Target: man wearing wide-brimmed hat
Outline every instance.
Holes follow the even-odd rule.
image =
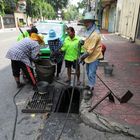
[[[97,20],[95,16],[96,15],[90,12],[87,12],[82,20],[80,20],[81,24],[82,22],[86,28],[86,30],[84,34],[85,40],[84,47],[85,52],[81,57],[81,61],[84,61],[86,64],[86,68],[88,80],[88,83],[87,88],[92,92],[88,92],[91,94],[92,97],[92,93],[94,89],[96,77],[96,71],[99,64],[99,58],[100,60],[103,56],[102,53],[102,49],[100,43],[101,39],[100,34],[100,32],[95,23]]]
[[[40,44],[43,44],[44,42],[42,38],[37,34],[36,33],[32,33],[30,37],[27,37],[20,41],[19,41],[13,46],[9,49],[6,55],[6,59],[7,58],[11,60],[11,64],[13,75],[17,84],[17,88],[21,88],[24,84],[20,82],[20,69],[22,69],[22,70],[26,76],[30,81],[33,86],[35,86],[36,82],[34,77],[32,66],[32,62],[37,59],[38,59],[38,56],[40,48]],[[32,78],[31,76],[32,74]]]

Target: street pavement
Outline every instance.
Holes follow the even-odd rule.
[[[80,122],[79,127],[76,125],[76,121],[72,122],[67,122],[71,129],[72,128],[69,132],[70,129],[66,128],[63,137],[61,139],[66,140],[66,134],[72,135],[70,139],[74,139],[73,135],[75,136],[75,140],[81,139],[86,140],[98,139],[103,140],[133,140],[140,139],[140,117],[139,104],[140,96],[139,98],[140,84],[140,46],[136,45],[135,43],[131,43],[127,40],[121,37],[114,34],[102,33],[102,41],[107,47],[105,59],[101,64],[108,63],[114,65],[113,70],[113,76],[105,75],[104,70],[104,66],[101,65],[98,69],[97,73],[99,76],[113,92],[116,96],[122,97],[129,89],[134,95],[127,103],[121,104],[115,99],[115,103],[111,103],[107,98],[98,105],[91,113],[87,111],[102,98],[108,91],[108,90],[97,77],[97,81],[92,99],[88,101],[83,100],[81,101],[80,112],[79,114],[82,122]],[[14,123],[15,113],[15,108],[12,102],[12,98],[16,92],[15,83],[11,73],[10,65],[10,61],[5,58],[5,54],[8,48],[5,46],[10,46],[9,43],[14,38],[14,31],[10,31],[13,32],[13,36],[5,38],[1,41],[2,45],[1,58],[1,81],[0,85],[1,89],[1,104],[0,131],[1,129],[0,135],[1,139],[6,140],[11,138]],[[39,135],[43,135],[46,140],[47,139],[46,134],[48,131],[42,133],[42,131],[48,130],[47,125],[48,124],[44,124],[44,120],[47,121],[47,114],[27,114],[20,112],[25,106],[25,102],[34,94],[30,85],[26,85],[16,99],[16,103],[18,107],[18,118],[17,123],[16,134],[15,139],[19,140],[25,140],[29,139],[32,140],[39,139]],[[55,125],[55,121],[58,122],[56,118],[58,117],[60,121],[66,119],[60,115],[56,117],[52,118],[50,117],[51,122],[49,124]],[[64,64],[60,79],[63,82],[66,78],[66,71]],[[83,70],[81,65],[81,83],[83,78]],[[1,31],[2,34],[5,31]],[[87,76],[86,81],[87,83]],[[58,131],[58,129],[55,130]]]
[[[86,123],[101,130],[103,130],[111,132],[121,133],[140,139],[140,46],[130,42],[126,39],[114,34],[107,34],[109,33],[103,31],[102,34],[102,42],[106,45],[107,49],[105,55],[105,59],[101,63],[100,67],[98,69],[97,74],[99,78],[97,76],[97,80],[95,88],[93,92],[93,97],[88,101],[84,100],[82,101],[80,110],[81,112],[81,116]],[[88,110],[96,104],[102,98],[106,95],[109,90],[109,89],[117,96],[120,98],[129,90],[132,94],[133,92],[133,97],[126,103],[121,103],[115,99],[115,103],[111,103],[108,98],[105,98],[92,112],[88,112]],[[106,64],[113,65],[113,73],[112,75],[106,74],[104,68]],[[102,80],[105,84],[105,85],[100,81]],[[108,88],[105,86],[107,84]]]

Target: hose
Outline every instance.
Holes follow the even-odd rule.
[[[58,140],[60,140],[62,134],[65,127],[66,123],[67,122],[70,111],[73,97],[75,87],[76,75],[76,71],[74,75],[73,86],[71,95],[70,102],[68,109],[68,111],[65,119],[64,122],[63,126],[59,135],[57,139]]]
[[[15,139],[16,127],[18,115],[18,107],[17,107],[15,99],[16,97],[20,92],[23,88],[22,86],[16,93],[13,98],[13,102],[15,106],[16,109],[16,113],[15,117],[14,126],[13,130],[12,139],[13,140]]]
[[[75,86],[76,80],[76,76],[78,68],[78,61],[77,59],[76,65],[76,69],[75,70],[73,83],[71,95],[70,101],[67,114],[65,119],[64,122],[63,126],[59,135],[57,139],[58,140],[60,140],[62,134],[65,127],[66,123],[67,122],[70,111],[72,103],[73,97]],[[79,58],[81,50],[81,47],[79,43],[78,45],[78,53],[77,54],[78,58]]]

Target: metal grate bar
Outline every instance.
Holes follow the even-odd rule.
[[[48,87],[47,91],[48,90],[46,94],[40,94],[37,92],[36,91],[32,97],[31,101],[29,101],[24,109],[22,109],[22,112],[25,113],[43,113],[50,112],[52,109],[53,104],[54,88],[53,86],[49,87]]]

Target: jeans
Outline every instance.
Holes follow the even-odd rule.
[[[88,86],[92,88],[93,87],[94,87],[96,80],[96,71],[99,64],[99,60],[96,60],[96,61],[89,63],[86,64],[86,69],[88,80]]]

